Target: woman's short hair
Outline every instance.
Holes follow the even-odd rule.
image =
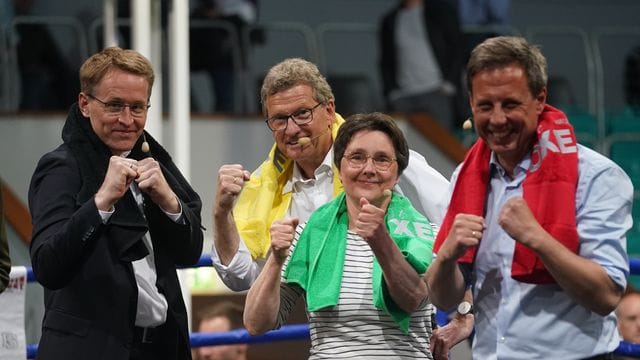
[[[363,113],[351,115],[346,119],[344,124],[340,127],[333,146],[334,155],[334,162],[337,168],[340,169],[340,163],[346,149],[354,135],[361,131],[380,131],[386,134],[390,139],[394,147],[396,160],[398,165],[398,175],[400,175],[408,165],[409,155],[409,150],[407,142],[402,131],[391,116],[378,112],[371,113]]]

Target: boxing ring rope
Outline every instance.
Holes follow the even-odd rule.
[[[190,334],[190,342],[192,347],[210,346],[243,343],[261,343],[278,341],[297,340],[308,340],[310,337],[308,324],[283,325],[280,329],[270,331],[262,335],[256,336],[252,336],[245,330],[234,330],[226,332],[214,333],[203,333],[195,332]],[[621,341],[620,345],[614,352],[616,355],[640,358],[640,344],[637,344]],[[629,258],[630,272],[633,275],[640,275],[640,259]],[[211,256],[204,254],[193,267],[201,267],[212,266]],[[38,344],[29,344],[26,350],[28,359],[34,359],[37,352]],[[29,266],[27,269],[27,276],[28,282],[35,282],[36,280],[32,270]],[[446,319],[446,313],[439,311],[438,316],[440,317],[439,324],[442,319],[442,313]]]

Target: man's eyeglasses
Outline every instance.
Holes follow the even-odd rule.
[[[151,105],[149,104],[141,103],[127,104],[123,102],[117,101],[113,101],[105,102],[97,98],[91,94],[87,94],[88,97],[97,101],[102,104],[106,111],[111,115],[116,115],[122,113],[126,107],[128,107],[132,116],[138,117],[143,116]]]
[[[384,155],[377,155],[373,156],[357,152],[353,153],[343,155],[350,167],[357,169],[363,168],[368,162],[368,159],[371,158],[374,166],[377,170],[384,171],[389,169],[394,161],[398,160]]]
[[[287,128],[289,118],[291,118],[297,125],[301,125],[309,123],[313,120],[313,111],[323,103],[319,103],[311,108],[303,108],[296,111],[288,115],[281,115],[272,117],[265,120],[266,123],[270,130],[275,131],[283,130]]]

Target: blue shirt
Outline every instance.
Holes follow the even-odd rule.
[[[510,21],[510,6],[511,0],[458,0],[458,9],[460,20],[463,26],[499,25],[508,25]]]
[[[472,286],[474,298],[476,335],[473,344],[473,359],[579,359],[613,351],[621,340],[617,332],[615,313],[603,317],[578,304],[557,284],[539,285],[524,283],[513,280],[510,275],[515,242],[497,223],[500,210],[507,200],[515,196],[522,196],[522,185],[531,162],[529,158],[524,159],[514,171],[514,179],[509,178],[492,153],[490,162],[491,170],[490,188],[487,197],[485,221],[487,227],[479,246],[473,269]],[[592,150],[578,145],[578,183],[576,193],[576,219],[580,245],[579,255],[600,264],[615,283],[624,289],[629,271],[625,235],[632,225],[631,208],[633,197],[633,187],[630,180],[623,170],[612,161]],[[453,174],[452,184],[460,171],[459,166]]]

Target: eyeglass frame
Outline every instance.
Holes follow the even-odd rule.
[[[121,114],[127,106],[131,115],[135,117],[139,117],[144,115],[152,105],[150,103],[142,104],[128,104],[124,102],[114,101],[110,101],[106,102],[94,96],[93,94],[87,93],[87,97],[97,101],[102,105],[109,114],[114,115]],[[136,113],[136,111],[132,109],[132,106],[141,106],[141,113]],[[115,106],[119,104],[120,110],[118,111],[111,111],[113,110],[108,108],[111,106]]]
[[[310,108],[301,108],[288,115],[284,115],[276,116],[265,119],[265,122],[268,128],[272,131],[279,131],[284,130],[288,127],[289,119],[291,119],[298,126],[307,124],[313,121],[313,113],[315,109],[319,106],[324,104],[322,102],[318,102],[317,104]],[[299,113],[303,111],[310,111],[310,115],[309,119],[302,122],[298,122],[296,118],[295,119],[296,114],[301,114]],[[285,120],[284,124],[285,124],[283,128],[278,129],[274,129],[271,127],[269,121],[272,120]]]
[[[369,159],[371,159],[374,167],[375,168],[380,171],[387,171],[391,166],[395,162],[397,162],[397,158],[389,158],[385,155],[384,157],[389,159],[388,166],[382,166],[377,162],[381,159],[376,160],[376,155],[365,154],[361,152],[356,151],[348,154],[344,154],[342,157],[346,160],[349,166],[354,169],[361,169],[365,167],[369,163]],[[354,155],[361,155],[365,157],[365,161],[361,164],[357,164],[353,163],[354,159],[351,157]]]

